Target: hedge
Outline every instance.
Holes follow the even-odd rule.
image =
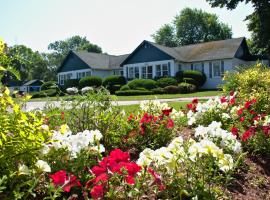
[[[199,87],[199,85],[198,81],[192,78],[184,78],[183,81],[185,83],[187,83],[195,85],[198,87]]]
[[[48,81],[50,82],[46,82],[41,85],[41,90],[46,90],[54,88],[58,87],[57,86],[57,85],[55,81]]]
[[[138,88],[144,88],[148,90],[150,90],[154,88],[157,88],[157,82],[151,79],[135,79],[131,81],[128,84],[128,85],[132,90],[136,90]]]
[[[195,80],[196,80],[198,88],[199,87],[203,86],[203,85],[206,81],[206,76],[203,72],[195,70],[185,70],[184,72],[183,70],[183,75],[184,79],[187,78],[191,78]]]
[[[120,89],[120,91],[123,91],[130,90],[130,87],[127,85],[123,85]]]
[[[103,81],[103,86],[105,87],[113,85],[120,85],[122,86],[126,84],[127,82],[125,77],[123,76],[111,75],[113,76],[110,76],[106,77]]]
[[[38,98],[47,97],[51,97],[55,96],[59,94],[56,89],[47,89],[49,90],[44,90],[39,92],[35,92],[31,93],[33,99],[34,98]]]
[[[164,88],[155,88],[151,90],[154,94],[166,94],[166,90],[165,92]]]
[[[181,93],[185,94],[186,93],[192,93],[197,91],[197,89],[196,85],[187,83],[182,82],[184,83],[181,83],[178,85],[180,89]]]
[[[65,91],[67,88],[74,87],[78,88],[79,86],[79,79],[68,79],[70,80],[66,80],[64,83],[64,87],[62,89]]]
[[[177,81],[179,83],[183,81],[183,71],[179,71],[175,74],[175,78]]]
[[[177,86],[175,86],[171,85],[173,86],[168,86],[164,88],[165,92],[168,94],[177,94],[181,92],[180,88]]]
[[[157,80],[157,85],[162,88],[167,87],[165,86],[176,85],[177,87],[177,83],[176,79],[168,77],[169,78],[161,78]]]
[[[117,91],[114,93],[118,96],[128,96],[143,95],[149,95],[154,94],[153,91],[145,90],[147,91],[139,90],[127,90],[123,91]]]
[[[81,88],[89,86],[92,87],[98,87],[102,85],[102,79],[100,77],[96,76],[86,76],[88,77],[81,78],[79,82],[79,87]]]

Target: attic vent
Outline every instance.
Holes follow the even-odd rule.
[[[148,48],[149,47],[147,43],[146,45],[145,43],[144,48]]]

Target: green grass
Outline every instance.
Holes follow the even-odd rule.
[[[157,98],[158,99],[169,99],[176,98],[195,97],[216,96],[222,94],[222,91],[200,91],[198,92],[187,94],[169,94],[155,95],[151,95],[133,96],[118,96],[112,95],[113,97],[119,101],[123,101],[140,100],[148,100]],[[32,101],[57,101],[64,100],[69,101],[67,100],[72,100],[77,96],[73,96],[69,95],[70,96],[53,97],[37,98],[29,100]]]

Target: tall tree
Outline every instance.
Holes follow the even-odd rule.
[[[184,8],[179,15],[175,16],[174,20],[172,24],[165,24],[153,35],[153,39],[159,44],[171,46],[185,45],[198,43],[203,42],[218,40],[232,38],[232,31],[230,27],[226,24],[220,22],[215,14],[211,14],[198,9]]]
[[[254,8],[254,12],[251,15],[247,16],[246,20],[248,21],[248,30],[252,32],[252,39],[256,48],[261,48],[261,52],[265,48],[269,58],[270,58],[270,0],[205,0],[207,1],[214,7],[226,7],[231,10],[236,8],[239,3],[242,2],[248,3],[251,2]]]

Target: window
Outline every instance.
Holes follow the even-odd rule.
[[[59,76],[60,82],[59,80],[60,85],[64,85],[64,75],[59,75]]]
[[[139,78],[139,67],[135,67],[134,70],[135,68],[135,78]]]
[[[65,74],[59,75],[59,83],[60,85],[64,85],[66,80],[67,80],[71,79],[72,75],[72,73],[67,73],[69,74]]]
[[[180,64],[178,64],[178,71],[182,71],[182,65]]]
[[[194,70],[201,71],[203,71],[203,63],[195,63],[194,65],[193,63],[194,69]]]
[[[220,61],[215,61],[217,62],[213,62],[213,76],[216,77],[220,77],[221,75],[221,65]]]
[[[147,77],[148,79],[152,79],[153,72],[151,71],[153,71],[152,68],[154,67],[150,66],[147,66]]]
[[[169,69],[168,64],[163,64],[162,67],[162,76],[169,76]]]
[[[161,77],[162,76],[161,71],[161,65],[156,65],[156,77]]]
[[[146,71],[146,66],[143,66],[142,69],[142,78],[145,79],[146,77],[146,73],[147,69]]]
[[[129,67],[128,70],[128,78],[134,78],[134,68],[133,67]]]
[[[92,74],[91,70],[90,72],[89,70],[87,73],[86,71],[86,76],[91,76]]]
[[[77,72],[77,79],[80,79],[86,76],[86,72]]]

